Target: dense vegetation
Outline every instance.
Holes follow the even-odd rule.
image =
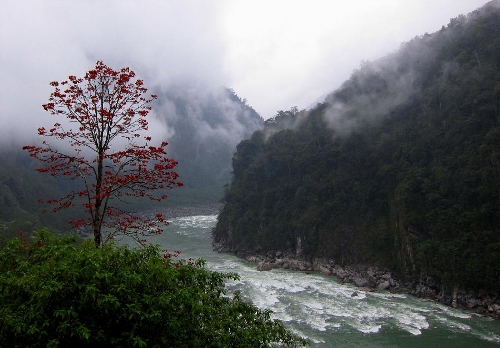
[[[39,199],[51,198],[51,195],[60,195],[69,182],[59,182],[51,177],[47,178],[34,171],[35,164],[33,160],[19,151],[19,153],[14,152],[0,156],[0,244],[15,236],[18,231],[33,231],[42,226],[51,226],[59,230],[66,230],[69,226],[68,221],[72,218],[79,216],[75,211],[62,211],[56,216],[53,214],[44,214],[42,209],[46,208],[37,201]]]
[[[225,294],[223,282],[237,279],[237,275],[214,272],[204,269],[202,261],[180,260],[155,246],[139,249],[132,249],[107,244],[97,249],[91,240],[78,244],[75,237],[58,238],[41,230],[34,238],[14,238],[0,252],[0,347],[63,347],[78,346],[101,347],[270,347],[276,344],[289,347],[302,346],[305,342],[292,334],[281,323],[270,318],[270,313],[241,300],[237,294]]]
[[[372,264],[391,268],[408,279],[431,276],[446,285],[497,292],[500,286],[500,9],[492,3],[483,8],[452,20],[438,32],[417,37],[405,44],[396,52],[375,62],[366,62],[336,91],[310,111],[291,109],[266,122],[264,130],[255,132],[251,138],[240,143],[233,158],[234,179],[225,196],[226,203],[213,234],[216,242],[222,243],[234,251],[266,252],[279,251],[297,254],[304,259],[327,258],[338,264]]]

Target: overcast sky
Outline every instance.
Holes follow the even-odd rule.
[[[487,0],[218,0],[109,1],[104,0],[0,0],[0,136],[4,139],[20,140],[19,131],[34,133],[41,117],[48,117],[41,107],[51,92],[50,81],[64,79],[69,75],[82,76],[98,59],[117,69],[128,65],[145,80],[146,86],[162,85],[187,79],[213,85],[231,87],[266,119],[293,106],[307,108],[340,85],[363,60],[373,60],[397,49],[401,43],[419,35],[435,32],[457,15],[468,13],[485,4]]]

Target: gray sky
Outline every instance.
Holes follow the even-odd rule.
[[[487,0],[184,0],[147,1],[106,0],[1,0],[0,5],[0,135],[4,141],[29,139],[26,133],[36,134],[35,127],[43,124],[41,118],[50,116],[40,108],[51,92],[50,81],[66,79],[68,75],[82,76],[98,59],[117,69],[128,65],[151,87],[184,80],[199,80],[208,85],[231,87],[266,119],[275,115],[277,110],[287,110],[291,107],[307,108],[340,85],[363,60],[373,60],[397,49],[401,43],[416,36],[437,31],[452,18],[472,11],[485,4]]]

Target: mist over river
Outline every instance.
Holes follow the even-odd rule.
[[[283,321],[295,332],[311,341],[313,347],[500,347],[500,322],[433,302],[402,294],[393,294],[386,292],[366,292],[351,285],[337,283],[336,278],[314,273],[306,273],[275,269],[271,271],[263,272],[256,271],[256,264],[239,259],[230,254],[221,254],[212,250],[211,239],[211,229],[216,225],[217,215],[201,215],[173,218],[161,236],[150,237],[150,241],[161,245],[162,249],[182,251],[181,257],[187,259],[191,257],[206,259],[208,269],[224,272],[236,272],[242,277],[239,281],[225,284],[230,292],[238,290],[247,299],[259,307],[272,309],[274,317]]]

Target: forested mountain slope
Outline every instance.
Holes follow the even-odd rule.
[[[402,45],[398,51],[375,62],[365,63],[336,91],[329,95],[323,103],[308,111],[291,109],[266,122],[264,130],[255,132],[251,138],[240,143],[233,158],[234,178],[225,196],[226,203],[213,234],[215,241],[236,252],[266,253],[272,251],[292,253],[303,259],[325,258],[341,265],[365,264],[389,267],[408,280],[429,276],[448,286],[497,292],[500,286],[500,10],[496,1],[470,14],[453,19],[438,32],[417,37]]]
[[[57,221],[50,221],[50,216],[42,214],[42,208],[36,199],[46,197],[49,192],[53,194],[60,194],[59,188],[54,181],[49,179],[44,182],[37,177],[38,174],[28,168],[29,159],[22,160],[16,157],[11,152],[9,160],[0,155],[0,240],[13,235],[18,231],[31,230],[37,226],[43,226],[47,224],[60,228],[63,227],[55,222]]]
[[[153,138],[154,142],[168,141],[167,153],[179,162],[176,170],[185,186],[181,189],[168,191],[169,198],[166,202],[167,206],[191,205],[199,203],[219,202],[223,194],[224,186],[229,183],[231,176],[231,158],[236,145],[243,139],[248,138],[256,130],[262,128],[263,119],[232,90],[224,88],[205,89],[186,83],[155,91],[159,97],[152,107],[157,117],[166,127],[167,131],[163,139]],[[43,226],[62,231],[69,229],[68,221],[75,218],[77,211],[42,214],[42,210],[51,208],[36,201],[41,198],[57,198],[72,189],[73,182],[57,179],[34,171],[41,163],[35,162],[19,145],[0,150],[0,238],[14,235],[21,230],[27,232]],[[158,209],[158,203],[146,200],[131,203],[126,209],[136,211],[151,208]],[[36,129],[26,130],[36,135]]]
[[[168,140],[169,144],[167,148],[168,154],[180,162],[176,168],[184,185],[182,189],[168,192],[174,202],[192,204],[199,202],[218,202],[223,195],[224,185],[229,184],[231,177],[231,159],[237,145],[241,140],[249,138],[253,132],[263,127],[263,118],[231,89],[223,88],[208,88],[194,84],[183,84],[171,86],[158,92],[160,102],[156,106],[156,114],[173,131]]]

